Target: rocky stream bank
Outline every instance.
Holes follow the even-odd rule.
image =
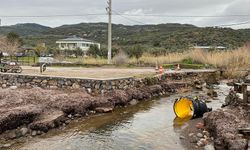
[[[54,128],[65,126],[70,123],[72,119],[92,115],[98,113],[104,113],[111,112],[116,107],[123,107],[127,105],[134,105],[140,101],[145,100],[149,100],[152,98],[162,96],[167,96],[175,92],[180,89],[188,87],[191,84],[187,82],[164,82],[160,84],[136,88],[132,88],[125,90],[117,90],[104,94],[100,94],[88,93],[87,91],[79,89],[64,90],[60,89],[49,90],[36,87],[37,88],[19,88],[12,86],[12,87],[0,90],[0,114],[1,112],[0,121],[0,137],[1,141],[0,147],[7,147],[11,146],[11,141],[14,139],[27,136],[35,136],[43,134]]]

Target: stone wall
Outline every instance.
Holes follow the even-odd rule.
[[[86,78],[77,78],[57,77],[40,76],[28,75],[16,74],[4,73],[0,73],[0,85],[3,89],[4,88],[12,86],[23,87],[34,87],[49,88],[53,89],[60,88],[66,88],[64,89],[71,88],[76,89],[83,88],[87,90],[96,90],[100,91],[103,90],[124,89],[131,87],[133,87],[136,81],[132,78],[120,78],[103,80]]]
[[[186,78],[191,78],[200,75],[205,74],[203,73],[175,73],[159,75],[152,77],[147,77],[140,79],[136,79],[131,77],[125,78],[104,79],[78,78],[60,77],[42,76],[36,75],[38,76],[32,75],[17,74],[7,73],[0,73],[0,87],[5,88],[13,86],[22,87],[37,87],[55,89],[59,88],[72,89],[81,89],[79,88],[85,89],[91,92],[92,91],[104,92],[116,89],[120,89],[122,90],[127,89],[133,87],[141,87],[147,85],[153,85],[158,84],[163,81],[166,80],[182,80]]]

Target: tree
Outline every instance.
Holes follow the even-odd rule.
[[[128,55],[131,57],[135,57],[137,60],[138,62],[138,60],[143,54],[143,49],[140,45],[136,45],[134,46],[128,51]]]
[[[81,48],[77,48],[75,51],[76,57],[83,56],[84,53],[82,49]]]
[[[96,57],[100,56],[100,50],[97,45],[90,45],[90,47],[88,51],[88,54],[91,55],[96,58]]]
[[[21,37],[20,39],[20,37],[17,33],[13,32],[11,32],[7,34],[7,38],[6,36],[8,42],[12,43],[17,42],[21,45],[23,44],[23,41]]]
[[[15,56],[15,53],[18,52],[20,45],[19,41],[16,40],[12,40],[10,41],[6,38],[8,37],[0,37],[0,49],[2,52],[6,52],[7,53],[11,56]]]
[[[36,55],[39,57],[46,52],[47,49],[44,44],[37,44],[37,45],[34,50],[35,50]]]

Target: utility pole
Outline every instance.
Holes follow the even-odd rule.
[[[112,56],[112,0],[108,0],[108,5],[107,9],[109,18],[108,29],[108,64],[109,64],[113,63],[111,62]]]

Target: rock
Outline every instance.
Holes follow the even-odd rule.
[[[48,81],[47,80],[43,80],[42,83],[43,84],[47,84]]]
[[[41,135],[43,133],[41,131],[37,131],[37,135]]]
[[[95,111],[99,113],[107,113],[113,111],[113,108],[111,107],[97,107],[99,108],[95,108]]]
[[[71,121],[70,120],[66,120],[65,123],[65,124],[69,124]]]
[[[11,86],[10,89],[13,90],[17,89],[17,86]]]
[[[204,149],[205,150],[214,150],[214,146],[210,144],[209,144],[205,146]]]
[[[11,147],[11,144],[5,144],[4,143],[3,148],[7,148]]]
[[[91,88],[87,88],[87,91],[90,95],[92,93],[92,89]]]
[[[205,99],[205,101],[204,99],[205,103],[211,103],[213,101],[209,99]]]
[[[185,139],[185,137],[183,136],[178,137],[181,139]]]
[[[204,130],[203,133],[205,136],[210,137],[210,133],[209,132]]]
[[[190,143],[196,143],[200,140],[195,136],[191,136],[193,137],[190,137]]]
[[[131,105],[135,105],[139,102],[135,99],[134,99],[128,103]]]
[[[201,133],[197,133],[196,136],[199,138],[203,138],[205,136]]]
[[[202,147],[206,145],[202,142],[200,141],[199,141],[197,142],[197,146]]]
[[[15,132],[16,136],[16,138],[19,138],[23,136],[21,131],[20,130],[16,130]]]
[[[196,85],[201,85],[202,84],[200,80],[196,79],[194,81],[195,86]]]
[[[202,85],[196,85],[195,88],[199,90],[202,90]]]
[[[205,145],[209,144],[208,143],[207,139],[202,138],[202,139],[199,140]]]
[[[95,114],[97,112],[92,110],[88,112],[91,114]]]
[[[72,114],[70,114],[69,113],[68,118],[72,119],[70,118],[73,118]]]
[[[9,139],[13,139],[17,138],[15,131],[13,131],[9,133],[8,136]]]
[[[35,136],[37,135],[37,131],[32,131],[32,134],[30,135]]]
[[[75,82],[72,86],[73,89],[79,89],[80,87],[80,85],[76,83]]]
[[[202,123],[198,123],[194,126],[198,129],[204,129],[204,124]]]
[[[189,136],[190,137],[194,136],[194,133],[189,133],[188,137]]]
[[[6,84],[2,84],[2,88],[6,88],[8,86]]]
[[[218,97],[218,93],[215,91],[211,89],[211,91],[210,89],[207,93],[208,96],[213,97]]]
[[[53,86],[57,86],[57,81],[53,80],[49,80],[48,83],[48,85]]]
[[[79,114],[75,114],[74,117],[80,118],[82,116]]]
[[[22,136],[26,135],[28,132],[28,128],[24,128],[26,127],[20,129]]]

